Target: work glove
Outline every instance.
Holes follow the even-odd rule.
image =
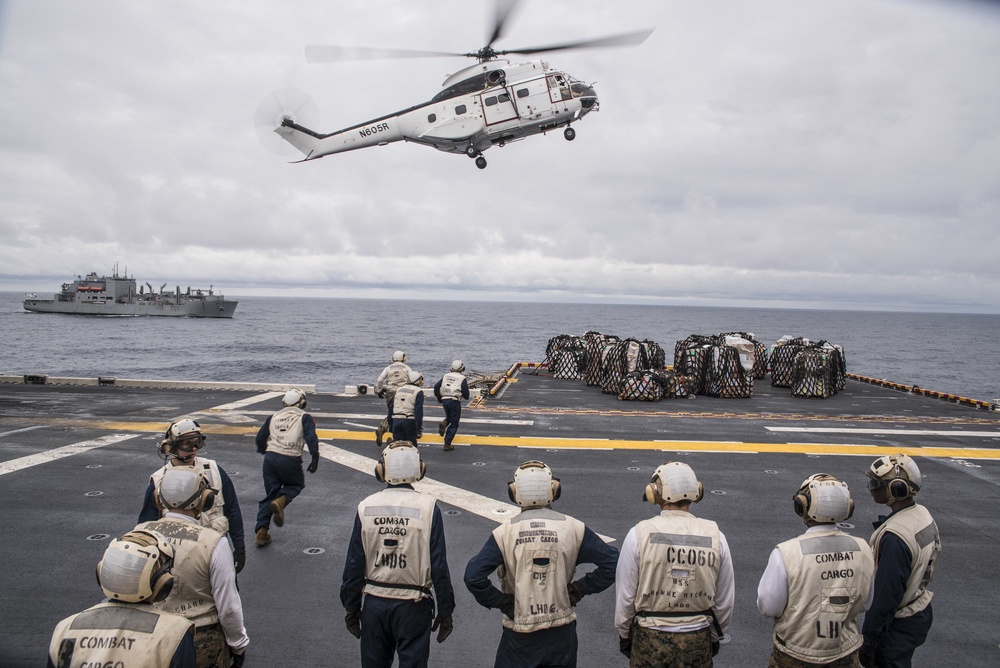
[[[421,438],[422,438],[423,433],[422,430],[420,431],[418,431],[416,435],[416,439],[418,440]]]
[[[235,571],[237,574],[241,572],[245,565],[246,561],[246,553],[245,548],[238,548],[233,550],[233,558]]]
[[[575,607],[580,600],[585,596],[579,587],[576,583],[572,582],[567,585],[568,594],[571,605]]]
[[[863,644],[859,650],[858,656],[860,664],[865,668],[876,668],[875,651],[875,645]]]
[[[347,629],[354,637],[360,639],[361,637],[361,619],[360,612],[347,612],[345,615],[345,621]]]
[[[386,391],[385,389],[381,389],[377,394],[378,397],[384,399],[386,395]]]
[[[623,638],[620,637],[619,648],[621,653],[628,658],[632,657],[631,656],[631,648],[632,644],[631,638],[630,636]]]
[[[431,625],[431,632],[440,629],[437,638],[437,643],[441,643],[453,632],[453,621],[452,616],[444,616],[438,615]]]
[[[240,668],[244,665],[245,657],[245,650],[243,653],[237,654],[231,651],[231,668]]]
[[[310,473],[315,473],[318,467],[318,458],[314,458],[306,469]]]
[[[503,594],[502,598],[498,606],[502,613],[512,620],[513,620],[515,615],[514,596],[511,594]]]

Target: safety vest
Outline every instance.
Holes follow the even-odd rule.
[[[441,399],[447,399],[462,400],[462,384],[465,379],[464,374],[457,372],[449,372],[443,376],[440,389]]]
[[[229,523],[225,513],[225,506],[222,492],[222,480],[218,465],[215,460],[195,457],[192,464],[195,469],[203,472],[208,480],[210,487],[218,492],[215,497],[211,508],[201,512],[198,518],[202,525],[213,528],[223,534],[229,533]],[[156,471],[151,476],[151,481],[154,485],[154,490],[158,487],[168,466],[184,466],[172,459],[171,463]]]
[[[430,597],[432,584],[431,572],[430,539],[435,503],[434,497],[405,488],[388,488],[367,498],[358,505],[358,513],[361,524],[361,536],[366,558],[366,594],[395,599],[414,600]]]
[[[168,666],[186,634],[194,634],[194,625],[182,616],[154,610],[149,604],[105,601],[93,607],[62,620],[53,633],[49,649],[49,658],[52,664],[60,668],[81,668],[85,666],[114,666],[120,668],[142,668],[146,666]]]
[[[788,600],[784,612],[775,620],[773,640],[780,651],[804,662],[826,664],[852,653],[863,643],[855,620],[865,607],[874,571],[874,563],[870,548],[864,540],[832,528],[827,531],[808,532],[778,545],[787,573]]]
[[[900,606],[895,613],[896,618],[908,617],[925,609],[934,595],[927,588],[933,577],[934,570],[941,548],[939,532],[936,524],[926,508],[917,503],[890,515],[872,534],[870,542],[876,565],[879,558],[879,544],[883,535],[887,532],[895,534],[905,543],[911,554],[911,570]]]
[[[417,395],[422,392],[421,388],[415,385],[408,384],[397,389],[393,405],[392,417],[395,419],[415,419],[415,407]]]
[[[165,601],[152,604],[157,610],[181,614],[199,627],[210,625],[220,621],[212,592],[210,566],[213,552],[223,535],[212,529],[175,518],[164,518],[140,524],[137,528],[160,532],[174,547],[174,565],[171,571],[175,578],[174,586]]]
[[[306,444],[302,424],[302,419],[305,412],[299,408],[292,405],[281,409],[272,416],[269,429],[266,451],[292,457],[301,457],[302,451]]]
[[[636,525],[639,569],[635,603],[637,624],[644,627],[660,627],[685,626],[710,621],[717,580],[721,567],[720,532],[716,522],[696,517],[689,512],[664,510],[660,515],[643,521]]]
[[[409,373],[411,370],[409,366],[401,362],[394,362],[386,368],[387,373],[384,385],[387,388],[399,388],[409,382]]]
[[[503,626],[516,632],[527,633],[568,624],[576,619],[575,611],[570,601],[567,586],[572,581],[585,528],[581,521],[548,508],[524,510],[492,531],[494,538],[504,558],[504,564],[497,570],[502,592],[514,594],[514,620],[502,615]]]

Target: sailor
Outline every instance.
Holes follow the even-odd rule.
[[[411,370],[408,376],[408,382],[396,390],[392,408],[390,423],[394,440],[410,441],[415,443],[422,435],[424,393],[421,388],[425,380],[421,373]]]
[[[774,619],[773,646],[768,668],[809,668],[820,665],[835,668],[856,668],[858,664],[857,652],[863,642],[856,621],[859,614],[868,608],[871,602],[874,566],[871,550],[866,541],[841,531],[836,524],[851,518],[854,506],[847,484],[830,475],[821,473],[805,479],[793,498],[794,510],[808,528],[798,537],[779,543],[772,552],[758,587],[757,607],[761,614]]]
[[[681,666],[693,668],[710,667],[731,618],[734,602],[733,564],[726,538],[714,521],[694,517],[689,507],[703,498],[703,487],[690,467],[682,462],[669,462],[656,468],[642,498],[661,508],[660,514],[640,522],[628,532],[623,542],[617,569],[615,625],[620,637],[620,649],[630,660],[630,666]]]
[[[618,549],[607,544],[581,521],[552,509],[552,504],[561,494],[560,482],[543,462],[532,460],[520,464],[507,488],[511,500],[522,508],[521,513],[496,527],[481,550],[467,565],[464,578],[466,586],[483,607],[501,609],[503,629],[494,664],[496,668],[510,666],[577,666],[576,606],[584,596],[601,592],[613,585]],[[598,567],[576,581],[572,580],[577,565],[586,563]],[[501,587],[496,588],[488,578],[496,570]]]
[[[236,584],[235,570],[222,534],[212,528],[203,526],[197,518],[200,513],[211,508],[217,495],[201,472],[188,467],[172,467],[165,472],[156,489],[156,500],[165,511],[163,518],[138,525],[137,530],[154,531],[163,535],[174,547],[175,563],[172,572],[176,580],[173,588],[165,600],[153,605],[157,610],[181,614],[195,624],[195,640],[198,668],[223,668],[229,666],[242,666],[249,641],[244,624],[242,602]]]
[[[465,366],[461,360],[454,360],[451,365],[450,372],[446,374],[434,385],[434,393],[436,398],[441,403],[445,413],[445,419],[439,423],[439,434],[444,437],[444,451],[454,450],[453,441],[459,427],[462,405],[462,401],[470,399],[470,394],[467,380],[464,374]]]
[[[167,469],[179,466],[193,467],[203,472],[214,490],[221,493],[212,508],[202,513],[199,518],[203,525],[210,526],[228,537],[232,545],[235,570],[239,574],[246,562],[245,540],[242,513],[232,481],[223,468],[215,460],[197,456],[203,451],[206,438],[198,422],[191,419],[183,419],[170,424],[160,445],[160,452],[166,464],[152,474],[146,490],[142,509],[138,518],[139,523],[158,519],[162,514],[155,501],[155,488]]]
[[[162,535],[152,531],[133,530],[110,543],[97,567],[97,580],[107,598],[95,606],[62,620],[55,628],[50,643],[47,668],[67,666],[166,666],[172,668],[196,668],[196,657],[194,638],[195,628],[191,621],[180,615],[154,609],[151,603],[164,601],[176,582],[171,572],[174,561],[174,549]]]
[[[916,648],[924,643],[933,620],[931,601],[934,594],[927,588],[932,580],[941,549],[938,527],[927,509],[913,500],[921,487],[922,477],[915,461],[905,454],[882,456],[873,463],[866,474],[870,493],[876,503],[888,505],[892,512],[887,516],[880,515],[870,540],[875,562],[874,596],[871,607],[866,613],[862,629],[864,640],[860,655],[862,666],[885,668],[909,667]]]
[[[375,389],[377,396],[385,399],[387,406],[387,416],[376,430],[376,445],[381,449],[383,438],[386,432],[390,432],[390,424],[394,398],[397,389],[408,382],[408,378],[411,368],[405,363],[407,358],[405,352],[397,349],[393,354],[391,363],[383,369],[376,381]]]
[[[263,547],[272,541],[269,530],[272,517],[276,526],[283,527],[285,507],[300,494],[306,484],[302,467],[302,450],[307,447],[312,458],[307,471],[312,474],[317,470],[319,459],[319,443],[312,416],[304,411],[307,401],[303,390],[293,388],[285,393],[282,399],[282,408],[266,420],[258,432],[256,438],[257,452],[264,454],[262,474],[266,495],[259,503],[255,529],[257,547]]]
[[[362,668],[390,668],[397,653],[400,668],[428,666],[431,632],[438,629],[437,642],[442,642],[452,633],[455,602],[448,564],[442,516],[434,497],[414,490],[412,484],[424,477],[425,467],[413,442],[395,440],[384,449],[375,469],[376,480],[387,484],[386,489],[368,497],[359,504],[345,564],[340,595],[346,611],[345,622],[350,633],[361,640]],[[437,615],[434,611],[432,588],[437,599]]]

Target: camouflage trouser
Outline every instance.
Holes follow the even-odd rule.
[[[815,663],[803,661],[795,658],[778,650],[777,647],[773,647],[772,653],[768,664],[768,668],[860,668],[857,650],[846,656],[829,663]]]
[[[713,666],[710,628],[705,628],[697,631],[685,633],[676,633],[657,631],[634,624],[631,628],[631,637],[632,641],[630,663],[630,668],[709,668]]]
[[[196,628],[194,639],[196,650],[196,668],[225,668],[229,665],[230,653],[220,623]]]

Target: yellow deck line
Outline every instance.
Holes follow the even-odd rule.
[[[458,444],[484,445],[502,447],[522,447],[564,449],[596,449],[703,452],[720,453],[780,453],[858,456],[877,456],[885,454],[902,453],[918,457],[937,457],[965,459],[1000,460],[1000,449],[944,447],[906,447],[869,444],[856,445],[832,443],[764,443],[721,441],[684,441],[496,436],[480,436],[460,434],[457,438]],[[169,423],[106,421],[102,420],[53,418],[46,419],[0,418],[0,424],[69,426],[123,432],[164,433]],[[318,438],[328,440],[374,442],[372,432],[329,429],[317,429]],[[202,425],[206,434],[256,435],[258,426]],[[432,444],[442,443],[443,439],[435,434],[423,436],[421,443]]]

